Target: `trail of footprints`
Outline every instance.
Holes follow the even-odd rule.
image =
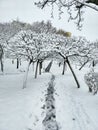
[[[51,79],[48,85],[46,97],[45,101],[45,105],[46,115],[43,121],[43,123],[45,130],[58,130],[59,129],[56,119],[56,111],[55,106],[54,91],[55,91],[54,88],[54,83],[55,77],[56,76],[52,75]]]
[[[45,103],[42,108],[43,110],[41,114],[41,116],[45,116],[42,122],[43,126],[44,126],[44,130],[58,130],[60,129],[56,120],[56,112],[55,103],[54,92],[55,92],[54,85],[55,87],[54,83],[55,77],[53,74],[50,81],[48,84],[47,92],[46,90],[45,93],[46,93],[45,96]],[[82,104],[69,93],[70,94],[66,93],[65,93],[69,101],[69,105],[71,106],[70,108],[70,112],[72,115],[73,126],[73,130],[87,130],[85,129],[93,130],[97,130],[97,127],[96,126],[90,117],[87,113]],[[41,97],[41,102],[44,102],[44,101]],[[28,128],[28,130],[32,130],[34,129]],[[55,94],[58,95],[56,92]],[[34,122],[37,123],[37,122],[38,121]]]

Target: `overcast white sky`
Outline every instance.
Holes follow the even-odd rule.
[[[98,12],[95,11],[91,9],[86,9],[86,12],[84,16],[85,17],[84,24],[81,32],[76,29],[76,25],[72,22],[68,23],[67,20],[68,20],[68,16],[67,13],[64,13],[61,20],[59,20],[58,13],[56,9],[54,12],[54,18],[55,19],[51,18],[51,10],[48,8],[44,8],[46,9],[42,10],[38,8],[34,5],[34,1],[39,1],[37,0],[0,0],[0,22],[8,22],[14,20],[18,18],[19,20],[24,22],[33,23],[35,21],[39,21],[46,20],[44,21],[50,20],[52,20],[51,21],[55,27],[64,29],[64,30],[72,32],[73,35],[79,35],[86,36],[88,40],[94,40],[98,39]]]

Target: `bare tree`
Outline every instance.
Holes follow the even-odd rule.
[[[78,88],[80,88],[80,86],[78,80],[74,71],[71,64],[70,60],[75,59],[73,60],[77,59],[77,57],[80,59],[84,58],[83,59],[86,57],[87,59],[89,55],[91,56],[90,54],[91,50],[89,48],[88,43],[89,43],[85,38],[81,37],[77,38],[78,37],[70,37],[58,36],[56,40],[55,41],[56,45],[54,47],[54,52],[58,53],[63,59],[64,64],[63,65],[63,70],[62,74],[64,74],[65,68],[65,64],[67,64],[70,69],[75,80]],[[78,60],[77,61],[78,63]]]
[[[47,45],[47,41],[48,43],[47,39],[50,40],[46,37],[48,36],[42,33],[43,34],[41,34],[33,32],[30,30],[26,31],[21,31],[13,37],[8,41],[7,50],[8,54],[9,52],[9,57],[12,57],[16,59],[16,58],[21,59],[21,58],[23,59],[27,59],[25,60],[29,61],[25,76],[23,86],[24,89],[26,86],[27,79],[29,68],[31,64],[32,63],[36,63],[34,62],[38,63],[36,65],[35,75],[35,78],[37,78],[38,69],[38,65],[44,61],[44,60],[50,56],[50,52],[48,51],[46,51]]]
[[[88,7],[96,11],[98,11],[98,0],[40,0],[39,2],[35,3],[38,7],[43,9],[45,7],[48,5],[51,5],[52,7],[52,12],[56,4],[57,7],[58,5],[59,14],[60,16],[63,12],[63,8],[64,8],[68,9],[66,11],[69,15],[69,20],[76,20],[76,23],[79,29],[80,28],[82,27],[82,23],[83,19],[82,14],[86,11],[82,10],[86,8],[84,7]]]

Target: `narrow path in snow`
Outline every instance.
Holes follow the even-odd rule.
[[[55,97],[56,103],[56,114],[57,120],[60,124],[61,128],[61,130],[98,130],[98,129],[95,124],[94,122],[88,114],[83,105],[76,96],[74,97],[73,93],[73,89],[70,88],[73,86],[68,86],[67,82],[62,82],[62,80],[57,78],[56,81],[56,87],[55,85],[56,93]]]
[[[52,75],[51,79],[48,85],[47,92],[45,100],[45,105],[46,115],[43,121],[43,123],[45,130],[58,130],[59,129],[58,126],[56,119],[56,111],[55,104],[54,91],[55,93],[54,84],[55,77],[56,76]]]

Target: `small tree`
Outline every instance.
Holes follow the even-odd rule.
[[[31,35],[32,32],[31,31],[25,32],[27,31],[21,31],[13,37],[8,41],[7,50],[7,52],[6,53],[10,55],[8,56],[16,59],[22,59],[20,58],[25,59],[28,61],[28,64],[24,79],[23,88],[27,87],[26,86],[27,79],[29,68],[31,63],[35,61],[33,59],[34,49],[32,45],[33,44],[31,40],[32,36]]]
[[[35,33],[30,30],[26,31],[21,31],[9,40],[7,49],[7,53],[9,53],[9,57],[17,58],[19,59],[23,58],[27,60],[28,61],[29,61],[25,76],[24,81],[23,88],[27,87],[26,86],[27,78],[30,64],[36,62],[37,62],[36,67],[35,74],[35,78],[37,78],[38,67],[39,63],[43,62],[50,54],[50,52],[48,51],[46,51],[47,44],[46,40],[46,36],[45,34],[41,34]]]
[[[68,38],[61,36],[57,36],[57,39],[55,40],[56,44],[54,47],[54,51],[60,55],[63,59],[64,63],[63,67],[63,71],[62,74],[64,74],[65,69],[65,65],[67,62],[67,66],[68,65],[70,69],[77,84],[77,87],[80,88],[80,86],[77,78],[71,65],[70,58],[71,60],[77,58],[75,57],[82,58],[87,57],[87,56],[90,52],[90,50],[88,48],[88,43],[89,43],[85,38],[81,37],[78,38],[74,37],[66,37]]]

